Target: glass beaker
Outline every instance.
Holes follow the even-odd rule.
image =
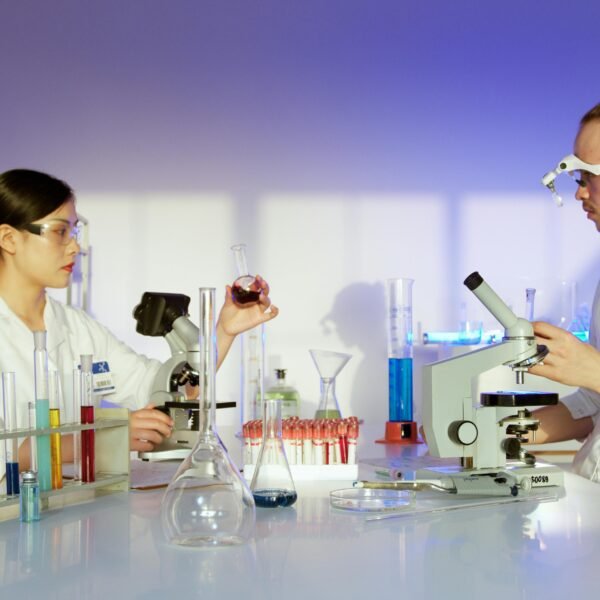
[[[255,276],[250,275],[247,265],[246,252],[246,244],[238,244],[231,247],[235,258],[238,274],[237,278],[232,285],[232,296],[235,302],[240,305],[243,305],[259,301],[261,287]]]
[[[171,543],[186,546],[225,546],[243,543],[252,537],[255,523],[255,506],[251,492],[231,460],[216,431],[215,414],[216,405],[215,384],[216,361],[215,288],[200,288],[199,364],[195,366],[199,374],[199,430],[197,442],[188,457],[183,461],[169,485],[161,502],[161,519],[164,533]]]
[[[281,399],[265,399],[263,406],[263,438],[256,467],[254,471],[250,487],[257,507],[271,508],[291,506],[297,500],[297,495],[285,453],[282,437]]]
[[[412,286],[415,280],[406,278],[387,279],[388,336],[389,412],[389,422],[411,422],[413,418],[413,383],[412,379],[413,363],[412,306]]]
[[[311,349],[309,351],[320,376],[320,399],[318,408],[315,414],[315,419],[337,418],[341,418],[341,413],[335,391],[335,381],[338,374],[350,359],[352,355],[337,352]]]
[[[560,312],[557,326],[569,331],[573,328],[573,323],[575,322],[576,304],[576,281],[560,281]]]

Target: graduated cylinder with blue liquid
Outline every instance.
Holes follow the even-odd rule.
[[[389,422],[412,422],[413,418],[413,344],[412,321],[412,286],[415,280],[405,278],[387,279],[388,336],[389,395]]]

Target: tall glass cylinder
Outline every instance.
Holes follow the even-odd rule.
[[[200,288],[199,363],[197,367],[199,375],[199,429],[197,442],[190,454],[180,466],[166,491],[161,504],[161,521],[165,535],[170,543],[186,546],[225,546],[243,543],[252,537],[255,523],[255,504],[251,493],[228,454],[217,433],[215,418],[216,399],[215,388],[216,358],[216,341],[214,288]]]
[[[34,331],[34,366],[35,388],[35,429],[46,429],[50,427],[49,395],[48,378],[48,359],[46,347],[46,331]],[[50,435],[37,436],[37,459],[38,479],[40,491],[46,491],[52,489]]]
[[[81,355],[81,412],[81,424],[94,424],[93,376],[93,359],[92,355]],[[94,429],[81,430],[81,479],[83,483],[90,483],[95,481],[95,433]]]
[[[262,403],[264,399],[265,345],[265,328],[263,324],[243,333],[240,337],[241,345],[240,385],[240,430],[244,423],[262,417]],[[238,288],[242,285],[250,286],[255,282],[255,278],[249,275],[245,244],[237,244],[231,247],[234,256],[238,276],[232,287],[232,296],[239,305],[246,303],[240,301],[241,296]],[[259,294],[253,300],[258,300]]]
[[[415,280],[406,278],[387,279],[388,340],[389,408],[389,422],[409,422],[413,420],[413,344],[412,321],[412,287]]]
[[[15,372],[2,372],[2,386],[5,430],[9,432],[17,429],[17,417],[15,385]],[[6,439],[5,442],[6,482],[7,495],[19,495],[19,474],[18,451],[18,438]]]

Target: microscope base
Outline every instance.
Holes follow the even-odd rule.
[[[557,466],[540,462],[534,465],[527,465],[521,462],[509,462],[504,466],[500,466],[495,469],[463,469],[457,466],[444,467],[440,466],[418,470],[415,475],[415,479],[442,479],[446,477],[454,479],[459,478],[467,479],[476,476],[487,477],[491,474],[499,472],[509,473],[516,479],[521,489],[521,493],[526,494],[542,488],[564,488],[564,471]]]

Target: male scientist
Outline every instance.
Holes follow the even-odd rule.
[[[540,425],[536,435],[536,443],[554,442],[575,439],[587,439],[574,460],[574,471],[595,481],[600,481],[600,282],[594,297],[590,330],[590,344],[585,344],[566,331],[543,322],[534,322],[534,330],[539,343],[548,346],[549,352],[543,363],[530,368],[530,373],[548,378],[568,385],[579,386],[578,391],[561,399],[557,405],[542,408],[535,413],[540,420]],[[574,146],[574,155],[588,165],[600,166],[600,102],[582,117]],[[575,198],[582,203],[582,209],[600,233],[600,175],[595,175],[585,170],[579,170],[577,177],[578,186]]]

